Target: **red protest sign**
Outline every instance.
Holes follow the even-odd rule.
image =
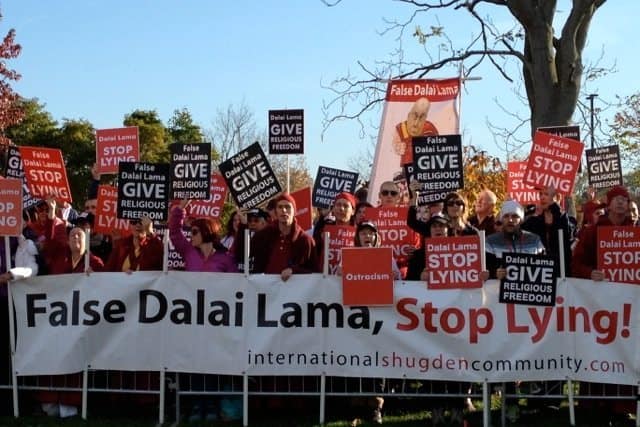
[[[392,248],[394,258],[402,265],[419,244],[419,237],[408,227],[406,222],[408,207],[376,207],[366,209],[366,217],[376,224],[381,238],[381,245]]]
[[[311,197],[311,187],[307,187],[300,190],[290,193],[296,202],[296,220],[299,226],[304,230],[308,230],[312,228],[312,220]]]
[[[192,200],[187,207],[187,211],[190,216],[201,217],[220,218],[223,208],[224,202],[226,198],[228,190],[227,186],[221,174],[217,173],[212,173],[210,183],[210,195],[208,199],[204,200]]]
[[[336,274],[337,270],[341,263],[341,249],[345,247],[350,247],[354,245],[355,235],[355,227],[351,226],[325,225],[324,231],[329,233],[329,245],[325,243],[325,247],[329,252],[329,274]]]
[[[98,172],[102,174],[113,174],[118,173],[118,166],[119,162],[139,162],[139,144],[138,127],[130,127],[106,129],[96,130],[96,161],[98,168]]]
[[[17,179],[0,179],[0,235],[5,236],[17,236],[21,234],[22,230],[22,181]]]
[[[512,161],[507,163],[507,192],[510,199],[516,201],[524,206],[528,204],[539,204],[539,197],[538,190],[531,186],[524,183],[523,180],[527,166],[527,161]]]
[[[391,248],[343,248],[342,253],[343,305],[393,305],[393,289],[392,254]]]
[[[621,283],[640,284],[640,228],[632,226],[599,226],[597,229],[597,240],[598,244],[597,253],[598,259],[597,263],[598,269],[603,271],[607,281]]]
[[[523,182],[537,188],[553,187],[561,194],[570,195],[573,191],[576,174],[579,168],[584,145],[580,142],[573,139],[557,136],[543,132],[535,131],[534,138],[531,153],[530,153]]]
[[[25,172],[25,176],[29,190],[34,197],[45,198],[52,196],[59,202],[72,202],[72,198],[69,186],[64,162],[61,150],[48,148],[19,146],[19,148]]]
[[[121,235],[128,235],[130,232],[128,220],[117,218],[117,188],[101,184],[98,188],[98,193],[96,209],[96,215],[93,228],[96,233],[110,234],[114,231],[119,231]]]
[[[428,289],[466,289],[482,287],[482,281],[480,277],[481,268],[480,249],[480,241],[479,236],[464,236],[460,237],[437,237],[425,239],[425,250],[427,281]]]

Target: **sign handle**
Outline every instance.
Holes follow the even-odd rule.
[[[15,339],[15,334],[14,313],[11,289],[11,281],[7,281],[7,298],[9,321],[10,351],[11,357],[12,394],[13,400],[13,413],[15,418],[19,418],[19,410],[17,376],[15,366],[15,352],[16,346]],[[5,264],[9,272],[11,265],[10,238],[6,235],[4,239],[5,251]]]

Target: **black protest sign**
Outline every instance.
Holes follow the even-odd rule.
[[[464,187],[462,147],[461,135],[442,135],[438,136],[412,137],[413,160],[414,174],[416,180],[422,184],[425,193],[423,199],[424,204],[443,201],[448,193]]]
[[[544,306],[555,306],[557,270],[555,260],[549,257],[539,255],[516,253],[503,253],[504,268],[506,269],[506,276],[500,282],[499,302],[504,303]]]
[[[269,110],[269,154],[304,154],[304,110],[300,109],[290,110]]]
[[[317,173],[312,193],[312,206],[322,208],[330,208],[336,195],[342,192],[354,193],[358,178],[358,173],[320,166]]]
[[[224,178],[227,185],[238,206],[244,209],[249,209],[255,207],[271,198],[282,191],[282,189],[259,143],[256,142],[223,162],[219,164],[219,169]]]
[[[413,163],[407,163],[403,165],[404,174],[406,182],[409,183],[407,186],[410,198],[413,197],[413,192],[410,187],[411,180],[416,180],[414,167]],[[430,197],[424,189],[425,185],[422,183],[420,183],[421,188],[418,190],[417,205],[422,206],[429,204],[428,199]]]
[[[211,145],[203,143],[185,144],[174,143],[169,146],[171,157],[171,189],[169,197],[172,199],[191,199],[195,200],[208,199],[210,195]]]
[[[588,172],[588,184],[597,190],[612,187],[616,185],[623,185],[623,179],[620,161],[619,147],[615,145],[605,147],[585,150],[586,156]]]
[[[581,142],[580,137],[580,126],[563,126],[541,127],[537,128],[537,130],[550,134],[570,139]]]
[[[38,200],[33,197],[26,182],[25,175],[22,163],[19,148],[9,145],[7,153],[7,163],[5,173],[5,178],[12,178],[21,180],[22,184],[22,208],[27,209],[37,204]]]
[[[145,215],[156,221],[163,221],[167,220],[170,182],[170,164],[135,162],[120,162],[118,173],[118,194],[117,217],[124,219],[138,219]]]

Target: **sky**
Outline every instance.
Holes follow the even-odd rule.
[[[332,93],[323,86],[348,73],[359,74],[358,60],[372,68],[398,46],[394,33],[380,34],[387,26],[383,18],[402,20],[408,18],[413,9],[390,0],[344,0],[336,7],[327,7],[320,0],[222,1],[194,0],[185,1],[155,0],[68,0],[57,2],[34,0],[6,0],[0,2],[3,17],[0,32],[15,27],[17,41],[23,48],[21,55],[8,65],[22,74],[22,79],[13,86],[23,97],[39,99],[55,119],[88,119],[97,129],[121,127],[124,116],[136,109],[156,109],[165,124],[175,109],[187,108],[199,126],[210,130],[217,110],[244,103],[253,111],[258,126],[266,130],[268,109],[301,108],[305,110],[305,158],[313,177],[319,166],[350,170],[351,159],[362,155],[371,144],[371,137],[362,137],[360,125],[354,121],[339,122],[328,129],[322,138],[322,106],[332,98]],[[635,20],[640,14],[640,2],[636,0],[610,0],[595,14],[585,52],[585,61],[595,61],[604,53],[600,66],[614,66],[619,71],[588,86],[588,93],[597,93],[596,109],[600,101],[630,95],[639,88],[637,55],[628,55],[629,44],[636,39]],[[473,75],[482,79],[468,82],[462,94],[461,125],[463,140],[500,157],[507,157],[496,145],[486,123],[509,124],[509,119],[496,103],[496,99],[510,111],[527,112],[510,93],[511,86],[488,65],[479,68]],[[472,37],[470,24],[459,12],[441,11],[418,21],[425,31],[432,25],[443,25],[454,41],[465,41]],[[512,18],[493,7],[485,7],[480,10],[503,29],[512,26]],[[407,61],[425,60],[420,48],[409,35],[403,40]],[[365,117],[366,134],[375,134],[381,118],[379,109]],[[558,18],[566,17],[569,9],[568,0],[559,0]],[[433,74],[434,78],[456,76],[452,68]],[[614,111],[603,111],[598,118],[604,120]]]

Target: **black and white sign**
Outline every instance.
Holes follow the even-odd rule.
[[[193,200],[208,199],[210,194],[211,145],[203,143],[185,144],[174,143],[169,146],[171,155],[171,171],[172,173],[170,199],[189,199]]]
[[[623,180],[619,149],[618,145],[614,145],[605,147],[585,150],[588,170],[588,184],[597,190],[601,189],[610,188],[616,185],[623,185]]]
[[[120,162],[118,173],[118,196],[117,217],[125,219],[137,219],[145,215],[156,221],[163,221],[167,220],[170,180],[170,164],[135,162]]]
[[[413,163],[408,163],[403,165],[405,179],[407,183],[407,189],[410,198],[413,197],[413,193],[410,187],[411,180],[416,180],[414,167]],[[427,201],[430,196],[427,193],[424,188],[426,184],[420,183],[422,188],[418,191],[417,204],[419,206],[424,206],[432,202]]]
[[[290,110],[269,110],[269,154],[304,154],[304,110],[300,109]]]
[[[537,130],[554,135],[575,140],[580,142],[580,126],[563,126],[541,127],[537,128]]]
[[[422,183],[424,190],[423,203],[433,203],[442,201],[448,193],[464,187],[462,145],[460,135],[443,135],[437,136],[413,137],[412,142],[414,175],[417,181]]]
[[[358,178],[358,173],[320,166],[317,173],[312,193],[312,206],[322,208],[329,208],[333,203],[335,196],[342,192],[354,193]]]
[[[30,191],[25,179],[25,175],[22,163],[19,148],[9,145],[7,153],[7,163],[5,177],[8,178],[20,179],[22,183],[23,205],[23,209],[27,209],[37,204],[38,200],[31,195]]]
[[[219,164],[219,169],[224,178],[227,185],[238,206],[244,209],[250,209],[268,200],[283,191],[259,143],[256,142],[223,162]]]
[[[557,270],[554,259],[549,257],[539,255],[516,253],[502,253],[507,276],[500,282],[499,303],[544,306],[555,306]]]

